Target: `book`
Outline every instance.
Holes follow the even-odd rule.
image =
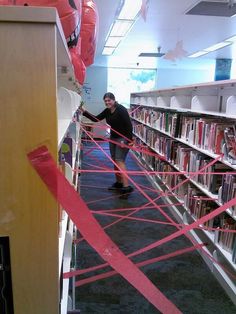
[[[224,136],[226,152],[225,156],[227,160],[233,164],[236,164],[236,137],[235,126],[230,126],[232,127],[227,127],[224,131]]]
[[[219,233],[218,242],[221,247],[230,253],[234,252],[233,251],[233,246],[235,239],[235,233],[231,233],[222,231],[219,231]],[[234,219],[230,217],[225,215],[225,216],[221,218],[221,229],[230,230],[235,230],[236,226],[236,223]]]
[[[222,175],[220,174],[209,174],[209,179],[210,179],[207,186],[209,191],[214,194],[218,194],[219,189],[222,185]],[[213,172],[225,174],[223,173],[228,172],[232,170],[225,165],[221,163],[215,163],[215,164],[209,167],[208,172]]]
[[[236,238],[235,236],[234,240],[232,252],[232,259],[233,263],[236,263]]]
[[[215,140],[213,152],[216,154],[220,154],[222,153],[222,149],[224,142],[224,131],[226,127],[225,125],[216,125],[216,129]]]

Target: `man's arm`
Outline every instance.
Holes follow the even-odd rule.
[[[94,122],[97,122],[102,120],[105,119],[106,115],[106,110],[108,109],[105,109],[105,110],[101,112],[101,113],[96,116],[92,114],[85,110],[83,111],[82,109],[83,115],[83,116],[87,117],[89,119]]]

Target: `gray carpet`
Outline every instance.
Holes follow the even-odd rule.
[[[194,251],[165,261],[143,267],[142,270],[148,277],[164,294],[170,300],[184,313],[199,314],[222,313],[227,314],[236,313],[236,308],[211,273],[198,253]],[[120,276],[115,276],[76,288],[76,307],[81,310],[81,314],[96,313],[104,314],[113,313],[136,313],[141,314],[148,313],[159,313],[142,295]],[[125,200],[120,199],[117,193],[108,191],[107,187],[114,182],[113,174],[91,173],[81,175],[81,196],[87,202],[91,202],[88,207],[93,210],[138,207],[146,203],[146,199],[136,190]],[[107,233],[126,255],[168,235],[176,231],[175,227],[150,223],[125,220],[105,230]],[[190,241],[183,236],[132,259],[135,262],[144,260],[163,255],[190,246]],[[99,255],[84,241],[78,245],[77,265],[81,269],[99,264],[103,262]],[[98,150],[94,150],[92,153],[83,157],[83,169],[91,169],[91,164],[99,166],[103,163],[107,167],[113,168],[111,162]],[[162,215],[156,209],[146,209],[135,215],[137,217],[164,220]],[[117,218],[94,215],[103,227]],[[129,170],[141,170],[134,159],[128,156],[127,163]],[[143,176],[134,176],[136,183],[151,187],[149,181]],[[145,190],[150,197],[154,198],[158,194]],[[104,269],[90,274],[89,276],[102,273]],[[84,153],[89,149],[90,145],[86,143]],[[165,208],[166,212],[174,219],[169,209]],[[75,279],[79,280],[87,276],[81,276]],[[161,199],[157,204],[163,204]]]

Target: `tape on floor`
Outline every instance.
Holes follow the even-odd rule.
[[[41,146],[28,154],[28,159],[51,193],[66,211],[80,232],[86,240],[110,266],[126,279],[133,286],[151,303],[162,313],[172,313],[174,314],[181,313],[175,305],[165,297],[159,289],[140,271],[138,267],[131,262],[120,250],[112,240],[108,236],[94,218],[86,204],[58,169],[56,164],[49,152],[46,146]]]

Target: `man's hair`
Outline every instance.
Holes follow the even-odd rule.
[[[105,95],[103,96],[103,100],[105,100],[105,98],[108,98],[115,101],[115,97],[113,93],[109,92],[105,93]]]

